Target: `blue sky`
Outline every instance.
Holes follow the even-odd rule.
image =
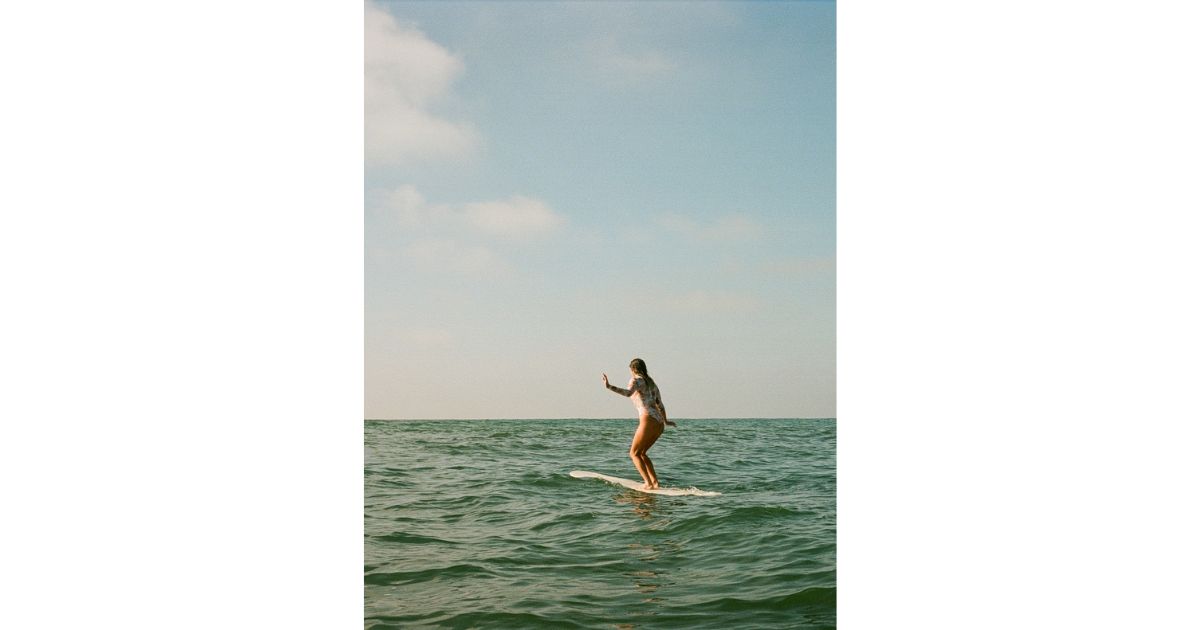
[[[630,402],[603,390],[599,373],[625,384],[631,357],[642,357],[661,388],[670,414],[679,417],[835,417],[835,4],[826,2],[716,3],[404,3],[368,3],[366,43],[366,418],[632,417]]]

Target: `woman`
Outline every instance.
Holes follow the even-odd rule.
[[[634,435],[630,450],[630,457],[645,483],[642,489],[658,489],[659,483],[653,465],[647,454],[648,450],[662,434],[666,425],[677,426],[674,422],[668,420],[658,388],[652,378],[648,375],[645,362],[639,358],[634,358],[629,365],[632,376],[627,390],[609,384],[607,375],[602,373],[603,381],[606,388],[627,397],[631,397],[639,413],[639,426]]]

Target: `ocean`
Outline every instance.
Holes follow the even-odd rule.
[[[365,517],[364,615],[366,628],[833,628],[836,624],[836,421],[832,419],[676,419],[649,452],[662,486],[721,492],[720,496],[665,496],[644,494],[595,479],[572,478],[569,471],[583,470],[640,480],[627,452],[638,420],[629,419],[365,421]]]

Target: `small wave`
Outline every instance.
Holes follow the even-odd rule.
[[[697,605],[696,608],[712,612],[734,612],[754,609],[783,610],[799,607],[817,606],[822,607],[836,607],[836,587],[809,587],[797,592],[781,596],[756,599],[746,599],[729,597],[716,599]]]
[[[775,519],[790,518],[798,515],[801,511],[782,506],[742,506],[726,511],[703,514],[682,520],[676,523],[673,528],[676,532],[701,531],[708,531],[715,527],[722,525],[738,526],[748,523],[760,523]]]
[[[727,513],[729,517],[739,519],[751,519],[787,517],[801,515],[801,510],[781,505],[757,505],[755,506],[743,506],[737,507]]]
[[[546,616],[530,612],[471,612],[456,615],[439,621],[438,626],[468,628],[483,627],[516,628],[550,627],[555,628],[588,628],[573,621],[564,615]]]
[[[530,527],[528,531],[540,531],[552,527],[560,525],[577,525],[592,521],[596,518],[594,514],[590,512],[565,512],[552,515],[547,519],[542,521]]]
[[[627,568],[629,564],[626,560],[618,559],[608,559],[579,562],[574,562],[568,557],[560,554],[540,557],[535,560],[528,555],[522,554],[495,557],[486,559],[488,564],[496,568],[509,570],[516,569],[523,571],[553,570],[560,571],[578,569],[593,573],[597,571],[619,570]]]
[[[836,587],[810,587],[795,593],[780,598],[777,603],[784,606],[817,604],[834,606],[836,603]]]
[[[489,493],[478,493],[476,494],[464,494],[457,496],[448,496],[444,495],[430,498],[424,502],[424,507],[449,510],[469,510],[495,506],[503,504],[508,500],[504,497]]]
[[[373,480],[373,483],[380,487],[391,488],[410,489],[414,486],[413,482],[405,479],[400,479],[383,477],[381,477]]]
[[[548,488],[555,489],[564,487],[569,484],[569,476],[557,474],[547,474],[540,471],[532,471],[523,473],[517,477],[513,481],[525,489],[534,488]]]
[[[425,536],[417,534],[411,534],[403,532],[394,532],[392,533],[375,536],[371,536],[372,539],[387,542],[394,542],[410,544],[431,544],[460,545],[461,543],[429,536]]]
[[[365,585],[397,585],[417,583],[437,578],[448,579],[453,579],[472,576],[493,577],[497,574],[486,568],[476,564],[464,563],[441,568],[412,571],[384,572],[369,573],[365,575],[364,580]]]

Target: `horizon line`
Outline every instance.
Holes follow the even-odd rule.
[[[417,418],[364,418],[364,421],[454,421],[467,420],[471,421],[480,420],[636,420],[636,418],[626,417],[578,417],[558,418],[548,417],[526,418],[520,417],[498,418]],[[836,416],[828,417],[796,417],[792,416],[778,417],[695,417],[673,418],[673,420],[789,420],[836,420]]]

